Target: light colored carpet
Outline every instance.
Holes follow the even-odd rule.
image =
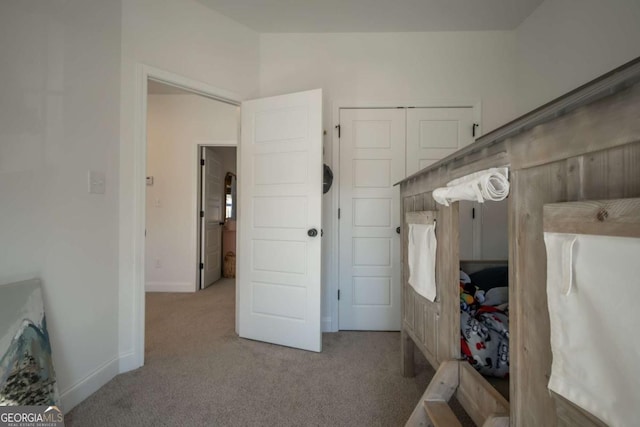
[[[200,292],[192,294],[151,293],[146,296],[146,336],[145,367],[118,376],[64,417],[68,426],[349,426],[403,426],[434,373],[431,367],[417,354],[416,378],[402,378],[400,371],[399,332],[348,332],[323,334],[323,352],[318,354],[238,338],[234,331],[235,307],[235,289],[233,280],[223,280]]]

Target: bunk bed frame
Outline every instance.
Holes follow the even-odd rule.
[[[477,425],[545,426],[567,425],[602,426],[601,421],[547,389],[552,359],[546,288],[546,255],[543,237],[543,206],[551,203],[640,197],[640,57],[486,135],[450,156],[400,182],[403,246],[401,360],[403,375],[414,376],[414,347],[418,348],[437,372],[407,425],[419,425],[427,419],[434,425],[456,425],[447,402],[454,394]],[[510,335],[510,386],[508,403],[465,361],[460,361],[459,252],[458,202],[448,207],[436,204],[432,197],[432,191],[452,180],[484,169],[509,165],[511,189],[508,199]],[[420,222],[420,218],[435,218],[437,222],[436,301],[430,302],[416,293],[408,283],[407,247],[408,223]],[[599,215],[598,222],[607,222],[607,215]]]

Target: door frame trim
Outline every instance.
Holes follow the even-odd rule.
[[[323,325],[330,329],[325,330],[324,326],[322,331],[333,332],[339,331],[339,302],[337,297],[340,286],[340,266],[339,227],[340,223],[337,218],[340,196],[340,164],[339,141],[337,127],[340,123],[340,109],[371,109],[406,108],[410,107],[419,108],[472,108],[474,120],[478,124],[476,140],[483,135],[482,106],[482,101],[478,99],[442,99],[420,100],[401,100],[396,102],[384,101],[372,101],[343,99],[333,101],[332,105],[331,128],[332,132],[331,155],[331,167],[334,175],[335,189],[331,197],[332,212],[326,216],[327,228],[332,230],[331,237],[331,244],[329,249],[331,265],[328,272],[328,279],[326,283],[330,297],[329,299],[330,321],[323,319]]]
[[[132,330],[132,353],[126,355],[126,364],[121,361],[120,372],[131,370],[144,365],[145,317],[145,233],[146,211],[146,194],[147,120],[147,105],[148,87],[147,83],[149,79],[185,90],[189,92],[233,105],[240,106],[243,99],[237,94],[208,84],[197,80],[144,64],[138,63],[136,69],[133,112],[134,148],[133,162],[134,168],[133,209],[134,213],[132,234],[126,241],[121,241],[119,245],[128,245],[133,248],[132,273],[133,288],[132,297],[132,325],[127,325]],[[120,334],[120,341],[127,339]],[[238,297],[236,293],[236,305],[238,305]],[[240,155],[237,160],[240,165]],[[121,349],[124,343],[120,342]],[[120,286],[126,286],[125,282]]]

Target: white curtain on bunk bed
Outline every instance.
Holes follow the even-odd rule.
[[[638,412],[640,408],[640,360],[640,340],[638,336],[639,319],[637,299],[640,281],[640,239],[633,238],[555,233],[544,233],[547,253],[547,291],[551,330],[551,343],[553,358],[549,388],[597,417],[611,426],[625,426],[638,425]]]
[[[409,283],[417,293],[432,302],[436,300],[436,288],[435,269],[437,242],[435,232],[435,223],[431,224],[409,224],[408,241],[408,255],[409,277]]]
[[[432,194],[435,201],[448,207],[450,203],[463,200],[472,201],[476,201],[482,203],[487,200],[494,201],[499,201],[503,200],[508,196],[510,187],[508,179],[508,168],[493,168],[481,171],[450,181],[447,186],[435,189]]]

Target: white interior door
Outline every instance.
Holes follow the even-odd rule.
[[[321,351],[321,208],[322,184],[322,90],[304,92],[243,102],[241,112],[242,133],[240,149],[240,171],[238,178],[240,206],[238,211],[239,239],[237,282],[239,289],[239,304],[238,333],[243,337],[317,352]]]
[[[221,278],[221,264],[222,226],[224,210],[223,189],[223,173],[221,157],[212,148],[206,147],[202,149],[202,157],[204,161],[202,167],[202,203],[201,228],[202,232],[201,245],[201,277],[200,288],[204,289]]]
[[[392,186],[405,177],[405,109],[340,109],[341,134],[340,139],[340,279],[339,328],[345,330],[399,330],[401,326],[400,300],[401,296],[400,279],[400,236],[395,229],[401,225],[399,187]]]
[[[407,109],[407,147],[406,151],[407,167],[407,176],[411,175],[460,149],[474,141],[473,132],[473,107],[460,107],[458,108],[415,108]]]

